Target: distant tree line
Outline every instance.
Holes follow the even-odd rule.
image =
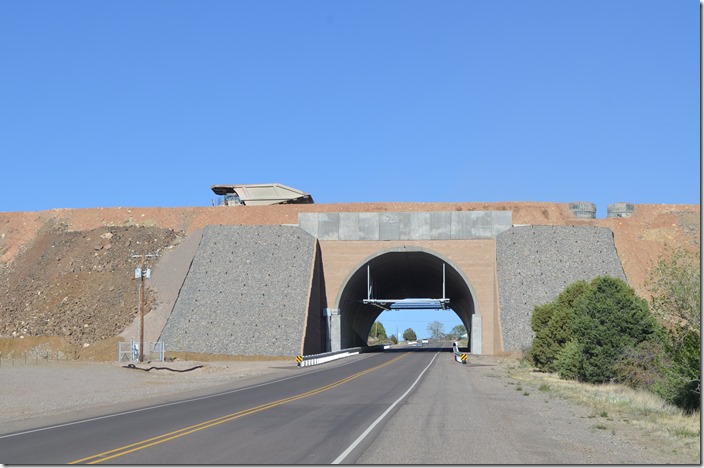
[[[445,333],[443,323],[438,321],[434,321],[427,324],[428,337],[435,340],[458,340],[467,333],[464,325],[455,325],[449,333]],[[369,333],[369,342],[390,341],[395,344],[399,341],[397,336],[393,334],[387,337],[386,330],[381,322],[375,321],[372,326]],[[402,335],[404,341],[414,341],[418,339],[416,332],[411,328],[407,328]]]

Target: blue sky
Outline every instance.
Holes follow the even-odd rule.
[[[363,202],[586,201],[597,203],[597,217],[604,217],[610,202],[700,204],[700,2],[695,0],[388,1],[177,1],[70,1],[6,0],[0,3],[0,151],[4,176],[0,191],[0,211],[34,211],[54,208],[210,206],[213,184],[278,182],[311,193],[317,203]]]

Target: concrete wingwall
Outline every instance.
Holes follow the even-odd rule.
[[[497,272],[504,350],[523,350],[529,347],[534,336],[530,323],[533,307],[553,301],[565,287],[579,280],[589,281],[598,276],[605,275],[627,280],[615,246],[613,232],[607,228],[587,226],[516,226],[497,235]]]
[[[311,299],[310,291],[319,289],[320,272],[315,269],[317,240],[296,226],[211,226],[204,227],[202,239],[172,311],[160,337],[168,350],[231,355],[260,355],[279,356],[300,354],[304,350],[306,330],[310,336],[320,335],[320,314],[312,314],[309,323],[308,311],[310,307],[320,308],[319,297]],[[309,343],[309,347],[318,345]]]

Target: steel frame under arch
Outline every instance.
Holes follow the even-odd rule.
[[[445,269],[446,265],[443,261],[442,290],[442,297],[437,299],[431,298],[416,298],[394,299],[376,299],[372,298],[373,290],[371,276],[370,265],[367,263],[367,298],[361,301],[365,304],[371,304],[384,310],[419,309],[438,309],[447,310],[450,299],[446,297],[445,290],[446,290],[445,283]]]
[[[385,278],[384,285],[377,288],[379,297],[440,297],[440,299],[452,299],[452,309],[458,316],[467,330],[470,341],[470,352],[474,354],[482,354],[482,321],[476,295],[471,283],[460,268],[444,255],[424,247],[407,245],[377,252],[367,257],[348,273],[341,286],[337,295],[335,306],[339,313],[336,332],[330,335],[339,337],[339,342],[330,342],[330,350],[366,345],[367,334],[375,319],[386,309],[380,306],[379,299],[365,301],[365,297],[372,299],[368,284],[375,282],[367,276],[367,269],[376,271],[375,276]],[[437,278],[447,264],[445,281],[441,285],[433,280],[433,285],[443,288],[442,294],[385,294],[389,292],[409,291],[414,290],[429,292],[433,286],[426,286],[431,276]],[[393,277],[398,281],[386,281]],[[392,301],[395,299],[386,299],[382,301]]]

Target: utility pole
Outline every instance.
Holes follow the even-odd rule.
[[[141,258],[141,267],[136,268],[134,275],[135,279],[140,279],[139,292],[140,292],[139,305],[140,324],[139,329],[139,362],[144,362],[144,310],[146,305],[145,280],[146,279],[151,277],[151,269],[146,267],[146,258],[158,257],[158,251],[154,254],[148,254],[132,255],[132,258]]]

